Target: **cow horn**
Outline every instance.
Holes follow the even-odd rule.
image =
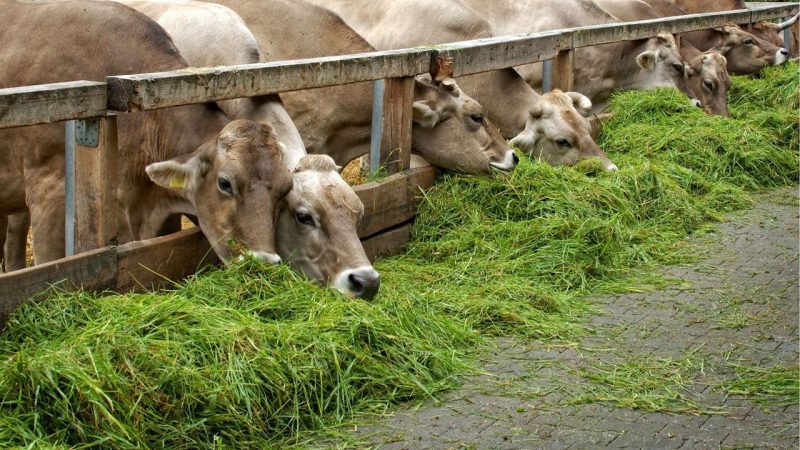
[[[795,16],[788,20],[777,24],[777,30],[781,31],[786,29],[795,24],[800,16],[800,13],[799,13],[795,15]]]

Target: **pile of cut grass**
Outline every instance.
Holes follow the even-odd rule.
[[[0,446],[93,444],[102,447],[263,447],[297,442],[306,432],[337,424],[360,412],[379,412],[395,402],[431,396],[454,385],[486,335],[532,336],[544,339],[573,339],[582,332],[578,317],[587,311],[586,293],[634,290],[663,281],[649,271],[658,264],[686,261],[680,239],[751,203],[748,191],[798,183],[798,135],[796,103],[784,100],[797,94],[796,64],[769,70],[761,80],[735,79],[732,119],[708,118],[673,91],[622,93],[611,101],[618,116],[606,125],[600,144],[622,170],[610,175],[590,161],[575,168],[555,168],[525,160],[512,175],[490,179],[446,174],[425,196],[407,254],[377,263],[384,284],[376,301],[351,300],[313,285],[285,268],[268,268],[249,261],[195,277],[169,293],[99,297],[86,294],[58,294],[47,301],[22,307],[0,337]]]

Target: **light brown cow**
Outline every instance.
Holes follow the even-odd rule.
[[[598,158],[606,169],[613,171],[618,169],[605,155],[591,137],[591,126],[586,119],[575,111],[576,107],[584,112],[588,112],[591,108],[591,104],[584,96],[577,96],[573,93],[564,93],[556,89],[544,95],[543,99],[531,113],[534,120],[534,125],[529,127],[522,133],[513,139],[511,143],[532,157],[545,161],[554,166],[565,165],[573,165],[581,161],[592,158]],[[545,120],[558,116],[560,120]]]
[[[492,26],[459,0],[380,0],[367,3],[349,0],[313,0],[316,4],[329,8],[339,15],[371,44],[381,50],[432,44],[438,44],[493,36]],[[545,106],[540,103],[545,101],[511,68],[458,78],[459,85],[485,108],[487,116],[497,124],[504,136],[511,137],[539,126],[542,121],[555,122],[544,126],[559,128],[573,126],[571,122],[563,122],[560,115],[535,117],[531,112]],[[557,142],[550,142],[545,148],[557,148]],[[617,167],[608,163],[607,168]]]
[[[375,49],[334,14],[301,0],[221,0],[213,2],[227,6],[241,16],[258,40],[264,58],[271,61],[369,52]],[[478,127],[465,121],[454,121],[444,128],[438,125],[449,121],[457,110],[459,116],[467,116],[460,108],[467,96],[455,97],[454,92],[440,83],[417,82],[415,86],[413,136],[425,129],[431,138],[414,142],[413,151],[426,158],[436,159],[439,166],[444,168],[469,170],[474,173],[491,173],[494,169],[511,170],[516,165],[512,150],[492,130],[493,126],[484,120]],[[329,154],[341,166],[369,151],[372,110],[372,83],[356,83],[347,85],[293,92],[282,94],[285,105],[302,136],[309,153]],[[439,119],[435,122],[430,121],[432,110]],[[462,162],[467,159],[473,159],[467,169]],[[440,148],[448,148],[451,153],[441,154]]]
[[[615,89],[653,89],[659,87],[673,87],[683,92],[691,99],[696,98],[685,79],[683,62],[674,39],[671,35],[663,34],[651,39],[624,42],[576,49],[574,59],[574,88],[591,98],[596,111],[602,110]],[[562,0],[555,2],[544,0],[533,0],[522,2],[511,0],[463,0],[489,21],[497,34],[531,33],[557,29],[620,22],[617,18],[607,12],[592,0]],[[517,68],[534,87],[541,87],[542,63]]]
[[[326,155],[309,155],[301,160],[293,171],[294,187],[284,200],[277,220],[277,250],[294,266],[313,279],[331,286],[344,293],[370,299],[376,294],[380,285],[380,276],[367,258],[357,234],[357,224],[364,213],[364,206],[360,199],[341,177],[333,159]]]
[[[276,96],[221,102],[230,117],[270,120],[281,125],[283,132],[277,130],[284,143],[283,160],[292,171],[293,188],[290,194],[281,202],[276,240],[279,255],[311,278],[334,287],[343,292],[358,297],[372,298],[379,288],[380,277],[369,261],[357,233],[357,224],[365,208],[352,188],[341,177],[334,162],[328,155],[307,155],[299,133]],[[256,39],[237,14],[224,6],[187,0],[118,0],[146,14],[155,20],[169,32],[181,53],[192,67],[246,64],[261,62],[261,53]]]
[[[274,132],[269,125],[243,121],[230,122],[215,105],[193,105],[122,116],[118,118],[120,163],[119,192],[120,208],[127,221],[127,231],[133,239],[155,237],[169,217],[177,212],[197,215],[205,233],[223,260],[247,250],[274,263],[279,260],[274,250],[273,221],[275,206],[291,187],[289,172],[281,162]],[[138,73],[185,68],[186,64],[163,29],[144,15],[116,3],[87,1],[68,1],[32,4],[3,0],[0,6],[4,25],[0,30],[0,88],[79,79],[101,79],[110,74]],[[64,146],[63,123],[0,131],[0,179],[6,187],[0,197],[0,214],[13,214],[30,208],[36,263],[42,263],[64,256]],[[125,39],[98,39],[98,36],[117,36],[121,29],[125,31]]]
[[[729,72],[739,74],[753,74],[770,65],[779,65],[788,60],[789,53],[784,47],[778,30],[790,25],[792,21],[778,27],[764,22],[754,27],[753,32],[759,32],[759,37],[734,25],[682,34],[682,42],[689,42],[700,51],[716,50],[726,58]],[[698,1],[644,0],[650,5],[663,17],[694,13],[699,13],[742,9],[746,9],[744,3],[737,0]]]

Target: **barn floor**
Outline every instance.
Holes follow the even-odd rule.
[[[579,342],[558,347],[534,341],[501,340],[484,361],[485,374],[468,379],[460,390],[449,393],[441,403],[427,402],[418,407],[406,409],[376,423],[362,423],[348,441],[384,449],[463,448],[495,449],[638,448],[798,448],[798,399],[790,394],[797,391],[798,337],[798,189],[777,190],[759,196],[756,207],[719,225],[718,232],[693,238],[700,259],[691,267],[665,268],[667,274],[683,281],[660,291],[596,298],[599,312],[588,321],[593,332]]]

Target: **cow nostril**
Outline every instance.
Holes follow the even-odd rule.
[[[781,54],[785,56],[789,56],[789,51],[784,49],[783,48],[780,52]]]
[[[511,154],[513,155],[512,156],[513,164],[516,166],[519,162],[520,161],[518,156],[515,152]]]
[[[364,292],[364,288],[363,279],[359,275],[355,274],[350,274],[348,277],[349,286],[352,293],[358,297],[362,296]]]

